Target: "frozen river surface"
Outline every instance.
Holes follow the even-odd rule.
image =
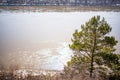
[[[67,61],[70,60],[72,53],[73,52],[69,49],[68,44],[69,44],[73,33],[75,29],[79,29],[80,31],[80,25],[85,23],[87,21],[92,17],[98,15],[105,18],[105,20],[109,23],[112,28],[112,31],[110,35],[112,35],[116,37],[116,38],[119,42],[117,46],[117,51],[115,52],[119,53],[120,51],[120,12],[14,12],[4,11],[0,13],[0,65],[3,65],[7,67],[10,66],[14,66],[18,65],[20,68],[37,69],[41,69],[58,70],[62,70]]]

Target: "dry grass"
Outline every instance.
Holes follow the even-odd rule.
[[[0,80],[91,80],[90,76],[89,78],[89,73],[84,71],[85,72],[81,72],[74,70],[69,70],[59,73],[57,73],[53,75],[49,74],[51,73],[46,74],[42,74],[38,75],[27,74],[26,76],[23,76],[22,73],[18,75],[13,73],[15,72],[13,71],[0,71]],[[97,77],[93,77],[92,80],[115,80],[113,79],[118,80],[120,80],[120,77],[119,79],[120,76],[109,76],[107,76],[111,78],[105,78],[105,76],[101,77],[99,76]]]
[[[23,75],[20,76],[16,75],[12,72],[11,72],[4,71],[0,72],[0,80],[84,80],[81,75],[82,74],[77,75],[69,74],[63,74],[65,73],[57,74],[53,75],[49,74],[44,75],[44,74],[34,76],[30,74],[29,74],[25,77],[21,76]]]

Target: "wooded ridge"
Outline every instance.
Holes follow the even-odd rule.
[[[45,5],[50,5],[61,6],[65,5],[70,6],[120,6],[120,0],[0,0],[0,5],[12,5],[10,6],[15,5],[19,5],[23,6],[22,5],[26,6],[29,5],[27,6],[32,5],[36,5],[40,6]]]

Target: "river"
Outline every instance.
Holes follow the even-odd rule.
[[[120,20],[120,12],[115,12],[109,11],[111,12],[102,11],[78,12],[17,12],[3,11],[1,12],[0,13],[0,63],[1,67],[3,65],[9,68],[9,66],[19,66],[19,68],[32,69],[36,69],[55,70],[63,70],[65,64],[66,65],[67,60],[68,61],[69,61],[72,55],[72,51],[69,49],[68,45],[71,41],[72,33],[73,33],[75,29],[81,30],[80,25],[85,23],[87,21],[92,17],[98,15],[105,18],[105,20],[109,23],[112,28],[112,32],[109,34],[115,37],[119,42],[117,46],[116,47],[116,53],[120,53]]]

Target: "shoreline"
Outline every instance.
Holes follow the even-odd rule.
[[[95,11],[105,11],[110,12],[111,11],[116,12],[120,12],[120,6],[0,6],[0,12],[5,11],[16,11],[20,12],[18,11],[23,12],[28,12],[26,11],[33,12],[76,12],[76,11],[80,12]]]

